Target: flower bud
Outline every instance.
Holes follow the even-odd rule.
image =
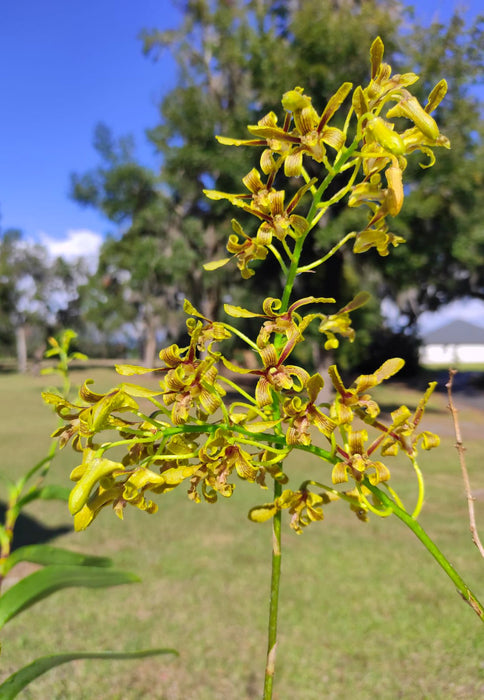
[[[402,171],[398,165],[391,165],[385,172],[388,188],[386,201],[389,214],[392,216],[396,216],[400,211],[403,203],[404,195],[402,179]]]
[[[424,110],[415,96],[413,96],[408,93],[408,97],[404,97],[399,103],[388,112],[387,116],[392,117],[404,116],[411,120],[420,131],[431,140],[435,140],[439,135],[439,129],[436,122],[430,114]]]
[[[368,122],[368,128],[375,139],[384,149],[395,155],[403,155],[405,152],[405,144],[401,136],[390,127],[386,121],[379,117],[376,117]]]
[[[72,515],[78,513],[86,503],[90,495],[92,489],[99,480],[115,472],[122,473],[124,469],[123,465],[107,459],[92,458],[91,454],[89,453],[85,472],[72,490],[69,497],[69,509]]]
[[[298,87],[283,94],[282,103],[284,109],[290,112],[294,112],[298,110],[301,110],[311,105],[311,98],[307,96],[302,94],[303,88]]]

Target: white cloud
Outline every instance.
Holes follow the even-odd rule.
[[[478,299],[468,298],[464,298],[459,300],[454,301],[435,312],[426,312],[422,314],[419,320],[419,326],[424,333],[434,330],[454,320],[463,320],[478,326],[484,327],[484,301]]]
[[[103,237],[99,233],[86,229],[71,229],[66,232],[65,237],[61,239],[52,237],[45,233],[39,235],[40,243],[45,246],[52,257],[61,257],[68,262],[72,262],[80,258],[85,258],[91,272],[95,272],[100,248],[103,242]]]
[[[44,233],[40,234],[40,243],[45,246],[53,257],[62,257],[66,260],[70,260],[93,255],[97,255],[103,240],[102,236],[98,233],[87,229],[71,229],[67,231],[65,238],[62,239],[54,238]]]
[[[425,312],[420,315],[418,322],[418,326],[421,333],[425,334],[437,329],[455,320],[463,320],[478,326],[484,327],[484,301],[469,297],[465,297],[454,301],[442,307],[438,310],[434,312]],[[382,313],[391,326],[398,326],[402,321],[398,308],[390,299],[383,299],[382,304]]]

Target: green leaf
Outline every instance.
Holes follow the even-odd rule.
[[[52,565],[88,566],[97,567],[109,567],[113,564],[110,558],[91,555],[87,555],[44,544],[22,546],[17,549],[9,556],[4,565],[4,574],[11,570],[15,565],[22,561],[27,561],[45,566]]]
[[[43,500],[59,500],[64,502],[68,502],[71,488],[52,484],[36,489],[34,489],[25,495],[18,503],[19,508],[23,508],[28,503],[34,500],[40,499]]]
[[[62,664],[75,660],[84,659],[100,659],[109,660],[118,659],[123,660],[136,659],[158,655],[169,654],[178,656],[177,650],[165,648],[167,649],[151,649],[128,652],[116,652],[112,651],[96,652],[76,652],[52,655],[40,657],[9,676],[0,686],[0,696],[1,700],[11,700],[16,697],[24,688],[37,678],[51,669]]]
[[[55,592],[68,587],[82,587],[95,588],[106,587],[128,583],[140,582],[140,578],[130,572],[86,566],[51,565],[33,573],[21,580],[6,591],[0,598],[0,628],[4,626],[6,622],[24,610]]]
[[[70,359],[75,359],[85,361],[89,359],[87,355],[83,353],[79,352],[74,352],[70,357]]]
[[[42,487],[39,491],[38,499],[47,500],[59,500],[67,502],[69,497],[70,492],[70,488],[64,486],[52,484]]]

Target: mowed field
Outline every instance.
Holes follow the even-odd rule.
[[[101,590],[64,590],[21,614],[2,629],[0,667],[2,678],[40,654],[77,650],[131,650],[152,647],[178,648],[179,658],[161,657],[139,661],[81,661],[62,666],[39,679],[20,697],[38,700],[248,700],[261,697],[265,653],[270,571],[271,524],[256,525],[246,519],[249,507],[270,500],[270,493],[240,482],[232,498],[212,505],[190,503],[182,487],[159,498],[159,512],[151,516],[128,508],[123,523],[107,508],[85,533],[66,532],[52,542],[73,550],[113,557],[116,566],[140,574],[142,583]],[[291,531],[284,516],[282,592],[275,697],[279,700],[365,700],[384,699],[475,700],[484,697],[484,627],[422,545],[397,519],[372,516],[368,524],[361,523],[344,503],[328,505],[323,522],[311,525],[300,537]],[[433,397],[422,427],[440,433],[443,446],[429,453],[421,452],[420,464],[426,479],[426,501],[420,521],[482,601],[484,597],[484,563],[470,537],[466,502],[445,393]],[[19,475],[45,454],[57,419],[39,398],[48,378],[0,374],[1,471],[10,476]],[[479,525],[484,538],[484,411],[459,393],[457,400]],[[34,503],[27,512],[48,527],[71,526],[71,518],[64,503]],[[329,482],[330,467],[297,456],[285,468],[296,486],[308,476]],[[390,411],[402,403],[414,408],[420,393],[395,382],[377,391],[383,407]],[[392,484],[411,507],[417,490],[410,465],[399,461],[392,469]],[[69,485],[69,472],[77,463],[76,454],[67,447],[55,461],[48,481]],[[72,372],[75,384],[92,376],[95,389],[106,390],[117,382],[115,373],[103,368]],[[34,569],[22,564],[9,574],[12,581]]]

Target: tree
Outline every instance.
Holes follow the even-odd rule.
[[[18,371],[26,372],[29,350],[42,348],[47,334],[55,332],[60,325],[67,326],[71,320],[68,310],[69,303],[77,297],[79,284],[86,279],[87,273],[83,260],[69,264],[61,258],[51,259],[46,248],[42,245],[29,243],[22,238],[22,233],[15,229],[9,229],[0,234],[0,344],[7,353],[16,352]]]
[[[447,76],[449,91],[441,129],[451,138],[452,150],[441,155],[436,166],[425,171],[417,162],[408,163],[412,181],[397,233],[405,236],[409,247],[392,251],[390,265],[382,265],[378,255],[370,253],[355,265],[344,250],[340,251],[328,273],[326,293],[346,299],[360,277],[369,280],[368,288],[380,298],[390,297],[405,316],[407,329],[414,331],[420,313],[467,294],[482,297],[484,290],[484,231],[481,221],[484,167],[483,132],[480,103],[468,88],[482,76],[484,38],[480,21],[468,28],[459,14],[453,16],[448,25],[435,24],[428,28],[420,27],[398,2],[277,2],[272,0],[225,2],[196,1],[184,3],[184,22],[177,31],[166,32],[150,31],[143,34],[145,51],[157,58],[163,49],[169,49],[180,64],[179,85],[160,102],[161,124],[149,134],[164,158],[166,178],[173,192],[182,193],[207,224],[218,216],[216,230],[227,229],[227,215],[221,207],[208,214],[203,208],[201,189],[208,180],[218,189],[237,192],[241,186],[229,176],[220,177],[220,157],[226,152],[214,143],[215,133],[244,137],[246,123],[255,123],[284,91],[301,83],[320,109],[350,73],[356,83],[365,81],[369,38],[381,34],[386,44],[386,59],[406,71],[416,69],[426,77],[420,88],[423,97],[442,75]],[[360,223],[352,215],[324,221],[317,239],[322,250]],[[236,153],[234,157],[234,172],[241,167]],[[311,293],[311,278],[301,279]],[[270,282],[272,270],[265,277]]]
[[[246,149],[232,149],[228,161],[227,150],[214,139],[217,134],[242,138],[247,137],[246,124],[255,124],[287,90],[302,84],[319,111],[350,73],[355,83],[367,81],[369,37],[383,36],[387,60],[404,72],[416,67],[429,77],[421,92],[428,94],[434,76],[448,75],[450,88],[443,131],[453,140],[453,150],[444,154],[436,168],[425,170],[410,162],[411,184],[398,232],[409,240],[410,256],[393,250],[389,266],[383,266],[377,255],[369,253],[355,263],[343,248],[335,255],[321,289],[313,290],[310,274],[299,280],[300,292],[327,294],[344,303],[363,277],[377,298],[390,297],[407,316],[406,325],[413,330],[420,313],[463,294],[483,294],[483,275],[481,210],[483,161],[482,131],[477,100],[467,90],[482,68],[483,36],[479,25],[467,30],[459,14],[448,25],[424,30],[414,22],[409,11],[393,0],[378,1],[264,0],[185,0],[182,25],[170,31],[146,30],[142,35],[144,51],[156,60],[169,50],[179,65],[177,85],[160,102],[160,123],[147,133],[159,153],[162,169],[160,177],[136,164],[123,143],[114,148],[112,137],[96,140],[104,164],[94,173],[74,179],[74,197],[102,209],[111,220],[121,224],[121,237],[109,245],[109,270],[124,270],[131,264],[130,283],[143,308],[149,297],[153,319],[168,302],[186,296],[197,303],[206,316],[216,317],[224,295],[247,305],[234,281],[233,271],[222,270],[208,287],[200,261],[222,257],[233,211],[222,201],[207,203],[202,189],[241,192],[239,173],[260,166]],[[355,213],[341,215],[342,207],[331,220],[323,219],[315,243],[323,252],[343,235],[362,223]],[[150,289],[141,290],[132,261],[149,257]],[[271,262],[262,261],[264,291],[270,296],[278,272]],[[377,327],[378,315],[376,305],[364,320]],[[133,199],[131,188],[141,178],[147,188],[138,188]],[[431,208],[430,225],[424,222]]]
[[[177,293],[177,282],[188,276],[192,261],[179,233],[173,225],[173,216],[170,212],[171,201],[163,191],[158,176],[135,161],[132,142],[127,139],[114,140],[108,128],[101,124],[95,131],[95,147],[101,159],[101,166],[85,175],[72,175],[72,194],[79,203],[100,209],[110,220],[118,225],[121,234],[109,236],[101,248],[97,273],[82,291],[84,313],[88,319],[102,324],[103,328],[111,333],[128,324],[141,337],[143,358],[146,365],[153,366],[158,336],[162,333],[170,335],[170,327],[180,305]],[[178,332],[177,322],[173,334]]]
[[[205,245],[204,259],[222,257],[233,211],[221,201],[208,206],[202,190],[207,186],[224,191],[241,192],[240,173],[260,166],[247,149],[233,149],[227,161],[227,149],[215,142],[215,134],[245,137],[247,124],[254,123],[278,102],[283,92],[297,84],[305,85],[306,76],[312,75],[308,87],[322,106],[343,82],[350,56],[356,80],[366,78],[369,25],[375,34],[381,33],[390,47],[395,43],[392,38],[400,5],[392,2],[383,10],[375,2],[363,3],[356,18],[353,3],[338,4],[317,2],[285,3],[271,1],[239,2],[186,2],[183,25],[171,32],[148,31],[143,34],[145,52],[157,58],[168,49],[180,65],[178,84],[160,103],[161,124],[149,131],[149,136],[161,154],[163,161],[163,176],[175,201],[182,203],[182,210],[197,220],[201,231],[211,232],[211,246]],[[343,302],[358,287],[355,273],[339,254],[327,282],[328,294]],[[264,284],[266,294],[273,294],[279,271],[272,260],[263,261],[264,274],[258,276],[258,290]],[[218,284],[240,303],[250,304],[250,288],[241,292],[226,275],[219,274]],[[208,315],[216,316],[222,293],[216,292]],[[379,318],[378,309],[372,306],[371,323]],[[346,38],[342,41],[338,29],[344,23]],[[182,230],[191,222],[189,218],[178,222]],[[308,279],[303,281],[309,291],[312,281]],[[315,64],[325,70],[314,70]]]
[[[3,332],[3,340],[7,350],[15,348],[19,372],[25,372],[27,368],[27,337],[29,328],[45,317],[46,309],[46,300],[45,289],[48,277],[47,251],[40,245],[30,246],[26,245],[19,230],[9,229],[0,236],[0,326]]]

